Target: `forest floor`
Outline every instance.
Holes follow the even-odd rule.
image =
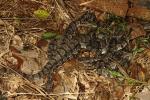
[[[150,96],[150,28],[150,0],[82,0],[0,0],[0,100],[68,100],[149,100]],[[47,78],[43,78],[39,80],[33,80],[33,82],[28,80],[19,73],[20,72],[28,74],[36,73],[42,69],[46,64],[48,60],[47,55],[47,51],[48,45],[54,35],[61,36],[68,25],[77,18],[79,18],[88,8],[94,12],[95,12],[96,16],[99,21],[105,21],[107,15],[110,14],[124,18],[132,29],[130,33],[131,37],[130,42],[130,47],[133,51],[132,54],[132,58],[127,68],[120,66],[118,71],[109,71],[110,76],[106,76],[98,73],[96,69],[92,70],[86,68],[88,67],[75,58],[65,62],[54,74],[52,80],[54,84],[52,90],[53,91],[49,93],[42,88],[43,84],[47,81]],[[85,51],[83,55],[87,55]]]

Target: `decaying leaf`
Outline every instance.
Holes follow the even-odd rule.
[[[128,3],[127,5],[128,0],[116,0],[118,1],[114,0],[116,1],[112,0],[91,0],[91,1],[86,3],[84,0],[81,0],[81,4],[80,5],[84,6],[89,7],[98,11],[102,11],[110,13],[113,13],[118,16],[124,16],[122,17],[126,16],[126,15],[128,8]]]
[[[33,50],[21,52],[23,53],[20,55],[23,59],[23,63],[21,67],[21,71],[27,74],[34,74],[38,72],[42,69],[43,66],[44,68],[44,64],[45,65],[47,61],[46,54],[43,52],[39,51],[35,49]]]
[[[134,39],[138,37],[146,35],[146,33],[143,26],[137,23],[133,23],[130,25],[132,29],[131,35],[131,39]]]
[[[81,98],[79,99],[83,99],[94,100],[92,99],[97,98],[96,100],[99,98],[100,99],[108,98],[112,98],[117,97],[115,98],[120,98],[122,97],[124,92],[121,90],[118,89],[123,89],[123,88],[116,85],[118,88],[117,90],[114,85],[117,84],[115,81],[116,80],[110,80],[108,79],[95,73],[95,71],[86,71],[84,65],[78,62],[73,60],[74,61],[70,60],[72,61],[67,62],[62,66],[65,66],[58,71],[59,79],[57,75],[57,80],[55,80],[57,84],[57,86],[56,84],[53,92],[56,93],[58,93],[58,98],[74,99]],[[114,83],[111,83],[111,81],[115,82]],[[117,92],[120,91],[119,93]],[[61,96],[60,94],[61,92]],[[109,95],[111,96],[108,96]]]
[[[149,86],[147,87],[145,86],[143,90],[142,91],[142,92],[136,94],[135,97],[139,99],[140,100],[149,100],[150,96]]]
[[[23,48],[23,42],[21,38],[17,35],[14,35],[13,37],[11,47],[12,45],[15,49],[22,50]]]
[[[7,76],[2,78],[2,80],[0,84],[0,87],[4,89],[3,90],[7,91],[8,92],[12,93],[16,92],[16,90],[24,84],[23,81],[23,79],[18,76],[14,74],[11,74]]]
[[[150,19],[150,10],[146,8],[138,7],[139,6],[131,8],[128,10],[127,16],[138,17],[136,18],[147,20],[149,21]]]
[[[142,53],[137,54],[132,61],[132,62],[130,66],[131,70],[130,68],[131,74],[131,76],[136,79],[143,80],[148,80],[150,77],[150,67],[149,69],[150,63],[150,50],[149,49],[145,49]]]
[[[4,21],[0,20],[0,57],[2,57],[2,55],[3,55],[9,51],[9,49],[10,41],[14,33],[14,27],[11,25],[6,21]]]

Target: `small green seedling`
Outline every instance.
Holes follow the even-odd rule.
[[[44,32],[46,33],[42,34],[42,39],[52,39],[56,37],[58,35],[56,33],[48,32]]]
[[[49,14],[46,10],[41,9],[37,9],[39,10],[34,11],[34,16],[40,19],[44,20],[48,18]]]

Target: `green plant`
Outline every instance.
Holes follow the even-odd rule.
[[[34,11],[34,16],[40,19],[44,20],[48,18],[49,14],[46,10],[41,9],[37,9],[39,10]]]

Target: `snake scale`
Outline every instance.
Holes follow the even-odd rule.
[[[41,71],[35,74],[31,75],[29,75],[22,73],[24,77],[25,77],[30,80],[37,79],[39,79],[45,76],[46,74],[49,78],[48,79],[48,83],[47,81],[46,86],[47,89],[51,86],[48,84],[52,83],[51,77],[53,72],[55,72],[56,69],[65,62],[70,59],[73,58],[73,55],[78,53],[82,48],[82,44],[83,44],[87,47],[86,49],[92,50],[97,52],[97,55],[98,59],[102,57],[106,54],[110,52],[115,52],[120,50],[126,46],[126,42],[127,41],[124,41],[125,43],[119,43],[123,38],[123,40],[127,40],[121,35],[120,37],[116,35],[116,36],[114,35],[110,36],[110,34],[104,34],[101,32],[97,32],[97,31],[99,27],[103,27],[104,23],[102,22],[98,22],[96,17],[94,13],[90,11],[87,11],[80,17],[74,21],[70,23],[68,27],[66,28],[64,33],[61,39],[55,41],[55,44],[49,44],[48,53],[48,62]],[[88,23],[96,25],[93,27],[85,31],[86,34],[80,34],[80,30],[79,30],[78,26],[82,24],[90,24]],[[119,44],[119,48],[117,44],[117,42]],[[118,48],[120,49],[117,49]]]
[[[88,11],[81,16],[81,17],[74,21],[70,23],[68,27],[66,29],[62,37],[62,38],[57,41],[54,42],[56,42],[55,45],[51,44],[49,44],[48,51],[48,62],[41,71],[37,73],[32,75],[28,75],[24,73],[22,73],[23,76],[30,80],[37,79],[39,79],[46,75],[48,75],[51,80],[51,75],[58,67],[58,66],[62,64],[73,57],[74,54],[78,52],[81,48],[81,42],[85,42],[83,43],[88,44],[89,42],[92,38],[92,33],[94,33],[93,31],[97,30],[96,29],[92,29],[88,32],[87,32],[88,34],[80,36],[78,32],[77,25],[82,24],[87,22],[90,23],[96,23],[96,17],[94,13]]]

